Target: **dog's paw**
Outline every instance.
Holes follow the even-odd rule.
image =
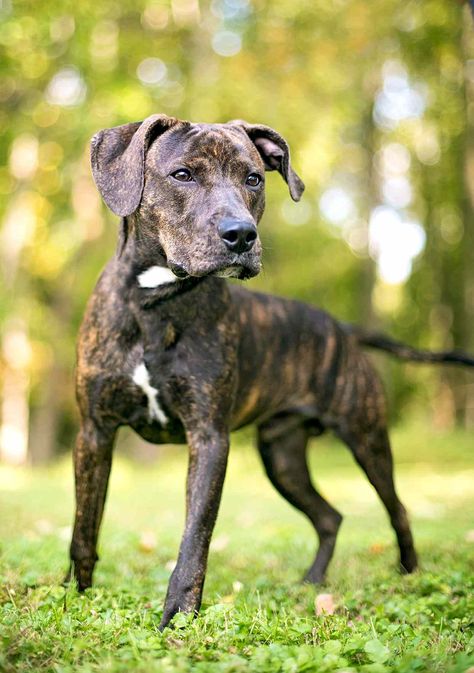
[[[415,571],[418,566],[418,562],[416,552],[412,549],[403,554],[401,558],[400,563],[399,569],[401,574],[409,574]]]

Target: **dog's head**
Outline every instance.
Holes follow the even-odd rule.
[[[164,256],[167,265],[177,277],[215,275],[245,278],[256,275],[260,269],[261,246],[256,227],[264,210],[264,171],[278,170],[287,183],[292,199],[299,200],[305,186],[291,167],[288,144],[278,133],[269,127],[236,121],[225,124],[196,124],[161,115],[153,115],[142,121],[100,131],[92,140],[91,157],[94,179],[105,202],[114,213],[128,219],[142,258],[154,265],[159,255]]]

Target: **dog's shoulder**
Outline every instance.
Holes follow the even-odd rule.
[[[134,345],[138,337],[138,327],[128,304],[126,282],[118,267],[117,259],[113,258],[105,267],[88,302],[80,330],[78,346],[78,365],[102,363],[108,367],[110,358],[114,360],[124,352],[128,352]]]

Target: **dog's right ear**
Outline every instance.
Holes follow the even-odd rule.
[[[144,166],[146,153],[152,139],[164,132],[179,122],[177,119],[160,114],[156,114],[149,117],[142,122],[131,123],[100,131],[91,140],[91,165],[95,182],[107,206],[116,214],[123,217],[130,215],[138,208],[142,195],[144,183]]]
[[[276,131],[272,128],[261,124],[250,124],[243,120],[234,120],[228,123],[242,127],[256,147],[265,165],[265,170],[271,171],[276,170],[280,173],[288,185],[291,197],[295,201],[299,201],[305,188],[304,184],[292,167],[290,159],[290,152],[288,144],[284,138]]]

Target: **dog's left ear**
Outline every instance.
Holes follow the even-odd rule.
[[[305,188],[304,184],[291,166],[289,146],[286,141],[280,134],[270,127],[264,125],[254,124],[249,124],[242,120],[235,120],[229,123],[237,125],[243,128],[258,150],[267,171],[277,170],[288,184],[290,195],[294,201],[299,201]]]

